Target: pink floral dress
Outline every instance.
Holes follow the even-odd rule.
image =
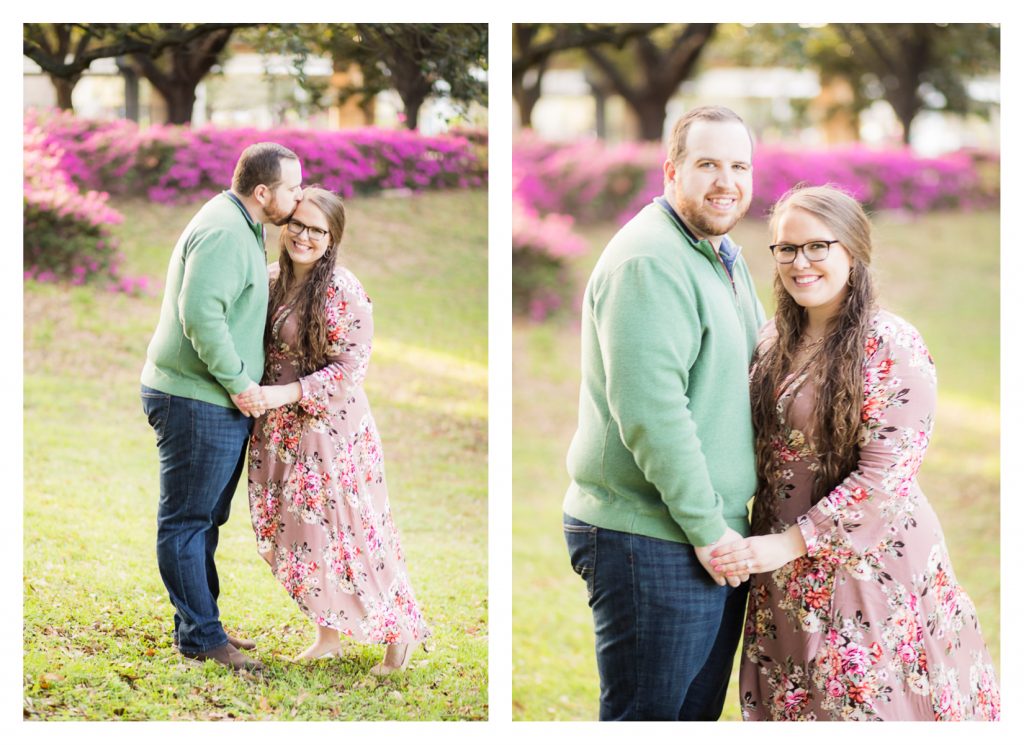
[[[776,533],[798,523],[809,553],[775,571],[752,576],[740,671],[741,708],[745,720],[999,720],[1000,696],[993,664],[984,643],[973,604],[955,578],[939,521],[915,480],[932,432],[936,392],[935,366],[917,330],[898,317],[882,311],[875,318],[866,344],[863,418],[859,466],[825,498],[812,506],[809,498],[819,458],[804,434],[816,405],[815,385],[803,375],[787,384],[776,409],[789,434],[775,446],[775,467],[782,473]],[[774,336],[774,325],[768,324],[762,338]]]
[[[318,625],[332,628],[361,642],[389,644],[419,641],[429,634],[410,585],[386,490],[381,443],[362,384],[369,363],[373,330],[371,301],[354,275],[339,266],[328,291],[327,316],[330,351],[326,367],[299,379],[293,345],[299,331],[290,307],[282,306],[272,319],[272,347],[268,352],[263,384],[285,384],[300,380],[302,400],[267,412],[255,422],[249,450],[249,497],[251,518],[259,552],[303,612]]]

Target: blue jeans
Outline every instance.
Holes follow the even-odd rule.
[[[155,432],[160,464],[160,498],[157,517],[157,558],[160,574],[174,607],[174,635],[181,651],[191,653],[202,652],[225,644],[228,639],[220,621],[218,608],[219,582],[214,559],[220,528],[228,519],[231,501],[243,467],[251,420],[238,411],[197,400],[171,395],[142,385],[142,407]]]
[[[595,624],[596,652],[600,681],[600,720],[715,721],[720,716],[743,623],[748,583],[736,588],[717,586],[704,569],[690,545],[596,527],[564,514],[564,532],[573,568],[585,581]]]

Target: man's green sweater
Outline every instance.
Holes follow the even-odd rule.
[[[697,241],[660,204],[649,204],[615,235],[597,262],[584,294],[582,328],[582,371],[579,424],[566,460],[572,481],[563,504],[565,513],[599,527],[701,546],[716,542],[728,527],[748,536],[747,504],[756,488],[755,460],[748,386],[748,367],[764,315],[742,256],[736,259],[731,277],[708,240]]]
[[[206,203],[189,223],[176,244],[170,260],[160,318],[149,347],[141,379],[142,384],[169,394],[234,408],[229,394],[238,394],[262,378],[264,363],[263,335],[268,303],[268,278],[262,224],[253,222],[242,206],[224,192]]]

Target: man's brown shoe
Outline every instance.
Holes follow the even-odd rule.
[[[202,662],[211,660],[236,670],[244,670],[252,672],[263,672],[265,668],[262,663],[246,656],[229,642],[225,644],[203,652],[191,653],[182,651],[181,654],[187,658]]]
[[[230,644],[240,650],[251,650],[256,648],[256,643],[249,640],[237,638],[229,634],[228,633],[227,637]]]
[[[237,638],[227,633],[228,644],[229,643],[240,650],[251,650],[256,648],[256,643],[249,640]],[[172,644],[174,650],[178,650],[178,643],[175,639]]]

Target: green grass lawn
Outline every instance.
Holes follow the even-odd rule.
[[[876,268],[883,304],[915,325],[924,336],[939,370],[939,402],[934,435],[919,480],[943,523],[957,576],[976,604],[986,640],[999,669],[999,220],[996,212],[970,214],[937,214],[910,221],[883,215],[876,218]],[[583,582],[570,569],[561,530],[561,504],[567,483],[564,458],[576,424],[579,377],[578,323],[570,312],[563,318],[539,325],[515,321],[513,329],[513,717],[522,720],[596,720],[598,683],[593,647],[593,627]],[[772,267],[765,224],[748,219],[733,231],[751,268],[768,313],[775,306],[770,297]],[[573,264],[580,293],[594,262],[616,227],[608,224],[584,228],[592,251]],[[723,719],[740,719],[735,668]],[[967,261],[963,246],[972,247]]]
[[[375,345],[366,388],[383,440],[390,497],[414,588],[433,633],[429,653],[417,652],[408,671],[380,682],[368,673],[384,647],[349,644],[342,659],[298,665],[287,661],[312,641],[314,629],[256,553],[243,477],[218,549],[224,625],[258,642],[257,656],[271,668],[263,679],[185,662],[171,647],[172,611],[155,562],[155,517],[158,494],[158,467],[154,436],[141,411],[138,382],[146,347],[158,317],[160,297],[130,297],[92,289],[26,284],[24,306],[24,716],[28,719],[202,719],[479,720],[487,718],[487,203],[485,191],[425,194],[403,199],[367,198],[351,201],[341,260],[358,275],[375,304]],[[168,207],[138,202],[114,203],[126,218],[118,230],[126,256],[126,274],[149,274],[162,284],[171,247],[198,206]],[[277,240],[268,240],[270,258],[277,259]]]

